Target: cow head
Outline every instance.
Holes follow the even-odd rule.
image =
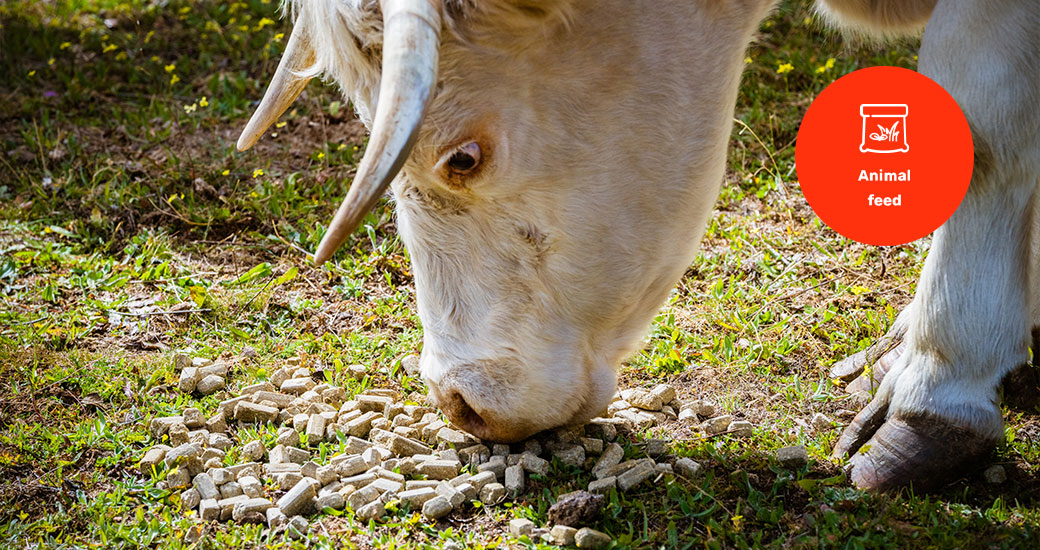
[[[322,73],[340,84],[373,134],[355,180],[315,255],[318,264],[329,258],[388,186],[392,186],[401,235],[411,255],[424,336],[421,370],[432,398],[456,424],[481,438],[514,441],[543,429],[584,421],[604,411],[615,389],[617,364],[639,345],[647,326],[694,255],[723,176],[725,151],[744,49],[768,0],[709,0],[690,2],[499,0],[298,0],[291,5],[296,24],[274,79],[238,144],[247,149],[299,94],[309,78]]]

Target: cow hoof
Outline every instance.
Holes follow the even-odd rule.
[[[833,456],[840,459],[857,452],[879,429],[884,424],[888,410],[888,400],[878,397],[868,402],[847,427],[843,431],[833,449]]]
[[[879,405],[873,408],[876,399],[848,427],[835,447],[835,456],[849,455],[850,477],[853,484],[862,489],[884,492],[911,486],[920,491],[931,491],[953,480],[962,473],[978,465],[995,446],[997,441],[938,417],[927,415],[895,416],[882,421],[887,406]]]
[[[852,382],[849,386],[849,393],[871,389],[875,389],[884,375],[902,352],[904,348],[902,344],[906,331],[904,323],[897,323],[883,336],[877,341],[865,349],[834,364],[830,370],[830,377],[847,382]],[[868,366],[874,366],[871,372],[877,379],[873,385],[869,379],[862,383],[865,387],[859,387],[855,390],[851,389],[856,380],[864,380],[863,376]],[[878,375],[873,371],[878,370],[878,365],[884,371]]]
[[[1035,364],[1038,352],[1034,350],[1034,364],[1024,364],[1008,373],[1002,381],[1003,402],[1009,409],[1017,411],[1033,411],[1040,406],[1040,371]],[[1034,349],[1039,349],[1034,345]]]
[[[890,370],[905,349],[905,342],[899,341],[892,347],[887,350],[874,362],[869,370],[865,369],[860,375],[847,385],[846,392],[852,394],[863,392],[873,395],[880,385],[885,376]]]

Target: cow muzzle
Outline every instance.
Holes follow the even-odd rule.
[[[615,380],[612,369],[607,368],[605,374],[590,380],[580,360],[543,364],[515,357],[492,360],[459,360],[424,351],[420,364],[423,378],[427,385],[429,400],[443,412],[454,425],[483,440],[510,443],[522,440],[542,430],[582,423],[602,413],[614,392]]]
[[[561,407],[568,400],[557,400],[558,392],[543,392],[539,384],[530,384],[532,377],[517,376],[523,372],[520,365],[509,362],[481,361],[446,365],[423,355],[422,374],[428,388],[430,401],[442,411],[454,425],[481,439],[508,443],[521,440],[541,430],[565,424],[574,412]]]
[[[500,399],[487,400],[484,396],[486,392],[475,390],[469,384],[445,383],[437,383],[427,380],[431,402],[442,411],[452,424],[483,440],[509,443],[521,440],[538,431],[540,427],[532,423],[521,421],[511,415],[509,406]]]

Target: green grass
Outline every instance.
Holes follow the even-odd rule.
[[[249,153],[236,153],[232,144],[279,58],[287,30],[273,1],[233,2],[48,1],[11,0],[0,5],[0,352],[0,547],[181,547],[196,522],[176,510],[176,496],[157,488],[158,477],[140,475],[135,465],[150,442],[146,421],[193,405],[212,412],[219,396],[199,400],[179,394],[171,359],[174,349],[233,360],[233,386],[261,379],[287,357],[313,357],[351,394],[368,387],[395,387],[420,400],[424,385],[400,371],[398,360],[422,346],[409,261],[384,204],[328,265],[316,269],[301,261],[304,251],[314,249],[359,159],[364,133],[333,88],[313,83],[275,131]],[[737,109],[728,176],[699,255],[652,327],[648,346],[622,367],[622,385],[674,382],[683,398],[704,398],[756,425],[753,439],[700,438],[680,428],[654,429],[672,441],[671,452],[703,462],[707,475],[692,482],[672,478],[627,494],[612,494],[600,527],[615,537],[617,548],[884,548],[1023,548],[1037,545],[1040,447],[1036,411],[1008,411],[1007,442],[996,453],[1010,474],[1008,484],[987,486],[976,473],[934,495],[871,495],[852,489],[828,454],[838,430],[816,431],[807,422],[818,411],[844,422],[856,407],[826,376],[827,366],[879,338],[912,295],[928,242],[886,249],[860,245],[835,235],[814,217],[800,194],[793,168],[796,127],[811,98],[835,78],[859,67],[883,64],[915,67],[914,44],[867,48],[847,44],[820,27],[802,3],[786,3],[767,21],[751,51]],[[350,512],[326,517],[310,543],[316,547],[441,547],[450,540],[474,547],[542,545],[508,538],[503,525],[517,515],[543,523],[556,495],[586,485],[588,475],[555,463],[552,476],[534,482],[516,502],[458,513],[436,526],[403,509],[378,524],[359,524]],[[203,548],[305,547],[254,527],[204,523]],[[771,456],[775,448],[804,443],[813,461],[799,472],[784,471]],[[372,366],[365,380],[352,380],[344,368],[354,362]],[[272,427],[240,430],[239,440],[274,437]]]

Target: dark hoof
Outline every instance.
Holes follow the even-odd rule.
[[[864,407],[843,431],[833,449],[833,457],[841,459],[854,453],[876,433],[885,421],[888,409],[888,401],[880,398],[876,398],[866,403]]]
[[[890,370],[898,358],[903,352],[905,348],[905,343],[899,341],[895,346],[891,348],[872,364],[873,365],[869,372],[864,372],[846,386],[846,392],[853,393],[866,392],[872,394],[877,390],[885,376]]]
[[[850,450],[851,481],[859,488],[878,492],[891,491],[910,486],[919,491],[930,491],[945,485],[979,464],[996,445],[996,441],[934,416],[917,415],[908,417],[892,417],[885,421],[869,439],[851,451],[852,445],[846,445]],[[860,433],[854,440],[863,440]]]
[[[1009,409],[1028,412],[1036,410],[1040,405],[1040,378],[1036,364],[1038,351],[1034,351],[1034,364],[1024,364],[1007,374],[1002,381],[1003,402]]]
[[[834,364],[830,371],[830,377],[848,382],[862,375],[867,367],[878,362],[896,348],[902,349],[901,344],[906,331],[902,326],[894,326],[890,331],[869,347]],[[899,356],[897,352],[888,363],[892,362]]]

